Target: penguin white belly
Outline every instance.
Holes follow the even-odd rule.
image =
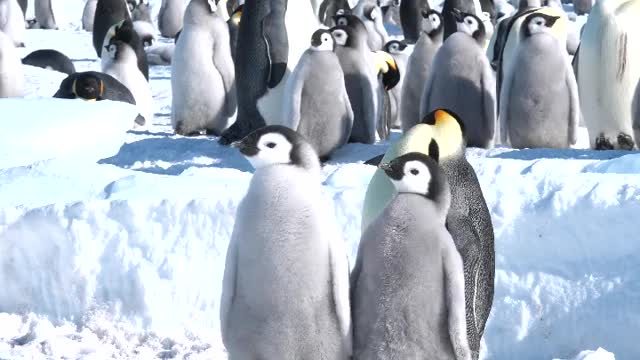
[[[180,41],[176,45],[172,61],[172,75],[171,79],[173,95],[172,106],[172,123],[174,127],[180,120],[187,129],[200,129],[207,128],[219,130],[226,128],[228,121],[224,114],[224,107],[226,95],[221,75],[213,63],[213,51],[212,47],[213,41],[208,33],[198,30],[186,30],[180,36]]]
[[[24,85],[23,66],[17,50],[9,37],[1,32],[0,33],[0,98],[16,97],[20,97],[24,96]]]
[[[578,69],[578,84],[582,111],[585,123],[588,129],[591,148],[595,147],[595,140],[602,134],[616,145],[620,132],[633,137],[632,125],[634,100],[640,76],[640,29],[637,22],[640,17],[640,1],[627,1],[624,9],[617,8],[614,0],[609,6],[599,1],[594,6],[584,29],[580,50]]]
[[[19,46],[24,43],[25,33],[25,24],[22,11],[16,0],[11,0],[3,3],[0,7],[0,14],[3,18],[0,18],[0,31],[4,32],[12,41],[15,46]]]
[[[277,124],[284,115],[282,106],[285,93],[285,85],[289,76],[308,47],[312,35],[320,26],[319,21],[315,15],[312,5],[309,1],[301,0],[288,2],[287,9],[285,16],[285,25],[287,30],[289,50],[287,65],[287,70],[284,76],[278,85],[272,89],[268,89],[265,95],[257,101],[257,108],[267,124]]]
[[[135,65],[111,64],[104,72],[114,77],[129,89],[133,95],[140,112],[145,118],[146,124],[150,124],[153,120],[153,103],[151,90],[149,84],[144,77],[144,76]]]

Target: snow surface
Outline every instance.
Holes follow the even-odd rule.
[[[35,139],[23,136],[29,124],[37,124],[33,134],[79,126],[106,125],[105,119],[112,119],[113,128],[52,137],[51,152],[21,159],[1,155],[0,173],[0,359],[150,359],[154,358],[227,359],[219,336],[218,305],[226,249],[233,226],[236,207],[246,192],[251,176],[250,164],[233,149],[219,146],[215,139],[204,136],[189,138],[173,135],[170,123],[170,66],[155,66],[150,68],[150,81],[154,95],[155,119],[147,130],[123,130],[125,121],[114,114],[130,106],[72,101],[64,108],[67,118],[59,117],[60,108],[49,98],[65,75],[26,65],[27,97],[19,112],[5,109],[15,103],[0,101],[1,120],[23,119],[9,124],[0,149],[6,150],[5,140],[14,140],[24,152]],[[500,148],[487,151],[470,148],[467,156],[477,173],[493,219],[496,237],[496,282],[494,306],[484,335],[482,359],[555,359],[600,360],[640,358],[637,336],[640,325],[640,243],[636,232],[640,201],[640,155],[636,152],[597,152],[580,149],[554,150],[515,150]],[[366,188],[375,168],[361,162],[386,151],[387,143],[371,145],[349,144],[323,170],[325,193],[334,200],[336,214],[344,229],[351,265],[355,258],[360,232],[361,209]],[[79,71],[100,69],[89,34],[80,30],[83,0],[63,0],[70,23],[60,31],[28,30],[23,56],[36,49],[53,47],[71,57]],[[51,123],[35,120],[27,114],[46,114]],[[159,1],[152,1],[154,14],[159,10]],[[588,145],[583,128],[581,146]]]

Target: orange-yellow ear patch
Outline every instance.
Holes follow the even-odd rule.
[[[398,84],[400,79],[400,74],[397,63],[393,57],[388,53],[384,51],[375,51],[373,53],[376,73],[378,74],[382,73],[383,77],[382,82],[386,91],[390,90]]]

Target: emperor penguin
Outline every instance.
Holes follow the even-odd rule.
[[[336,25],[334,19],[335,16],[341,14],[351,13],[351,8],[348,0],[324,0],[320,5],[319,9],[318,18],[321,23],[327,27],[331,27]]]
[[[481,45],[486,39],[483,22],[476,15],[455,10],[456,19],[458,23],[459,31],[447,38],[435,56],[433,61],[431,73],[423,91],[420,110],[421,118],[436,109],[445,108],[458,113],[466,124],[467,145],[472,147],[489,148],[493,147],[496,133],[496,93],[495,76]]]
[[[434,57],[443,42],[443,19],[440,13],[435,10],[422,11],[422,28],[420,36],[409,58],[401,92],[401,100],[400,113],[401,127],[403,132],[407,131],[421,120],[420,115],[420,104],[425,85],[431,72]]]
[[[396,189],[397,194],[361,236],[355,265],[350,280],[354,342],[354,360],[383,359],[441,359],[472,360],[466,328],[465,290],[464,271],[462,259],[450,234],[445,227],[445,221],[450,205],[450,190],[445,176],[435,160],[427,155],[417,152],[411,152],[379,165]]]
[[[347,143],[352,129],[354,116],[345,85],[344,75],[337,56],[334,52],[335,42],[329,30],[319,29],[312,35],[310,47],[303,55],[291,76],[287,79],[286,95],[284,99],[284,125],[295,130],[308,140],[323,162],[327,160],[335,150]]]
[[[389,37],[383,23],[383,14],[377,0],[360,0],[352,10],[352,14],[359,18],[365,26],[368,34],[367,39],[367,43],[372,51],[382,50],[384,46],[388,41]],[[337,25],[341,25],[339,22]]]
[[[389,90],[390,120],[393,128],[401,128],[401,123],[399,113],[402,106],[402,100],[401,96],[404,80],[406,80],[406,71],[408,64],[408,56],[404,51],[408,45],[398,40],[391,40],[384,45],[384,50],[393,57],[397,65],[400,76],[398,83],[393,88]]]
[[[144,49],[144,44],[142,39],[138,34],[131,20],[124,20],[113,25],[109,30],[105,36],[103,45],[105,48],[113,41],[120,40],[128,44],[135,52],[137,60],[137,65],[148,82],[149,76],[148,61]]]
[[[150,123],[153,119],[153,100],[150,86],[142,73],[137,66],[137,57],[133,49],[129,44],[121,40],[113,40],[106,46],[102,62],[102,68],[104,73],[112,76],[128,88],[134,97],[138,108],[146,123]]]
[[[23,69],[18,52],[11,39],[0,30],[0,98],[24,97],[24,78]]]
[[[578,63],[578,84],[582,113],[588,131],[591,148],[601,150],[614,149],[631,150],[635,148],[640,138],[640,120],[638,83],[640,79],[640,42],[640,29],[637,22],[640,17],[640,0],[598,0],[593,7],[584,26]]]
[[[235,63],[235,54],[237,45],[238,31],[242,15],[242,10],[245,5],[240,5],[234,10],[233,10],[227,23],[229,31],[231,54],[232,58]]]
[[[93,29],[93,24],[96,10],[97,2],[99,0],[87,0],[83,11],[82,22],[83,30],[91,32]]]
[[[349,26],[338,25],[331,30],[337,44],[336,53],[345,76],[346,88],[354,115],[353,125],[349,141],[368,144],[373,144],[376,140],[380,108],[379,85],[377,75],[374,70],[375,64],[372,57],[370,49],[367,44],[367,32],[361,21],[353,15],[347,15],[350,20]]]
[[[227,251],[220,304],[220,320],[222,340],[231,359],[325,359],[348,360],[352,353],[352,336],[349,297],[349,266],[342,234],[331,203],[323,194],[318,156],[305,138],[285,126],[271,125],[254,131],[242,140],[234,144],[255,169],[247,193],[238,206],[233,230]]]
[[[25,24],[23,14],[21,9],[16,1],[17,0],[0,0],[0,31],[10,38],[15,47],[24,47],[25,29]]]
[[[446,226],[454,241],[463,261],[465,285],[465,302],[467,325],[467,335],[473,359],[478,359],[481,339],[492,307],[494,292],[495,262],[494,232],[490,213],[474,169],[465,158],[465,126],[461,118],[453,112],[445,109],[438,109],[426,115],[421,122],[402,135],[400,139],[392,143],[382,159],[383,163],[410,152],[421,152],[437,160],[444,171],[451,190],[451,205],[447,214]],[[363,208],[361,229],[363,233],[383,211],[387,204],[392,201],[397,190],[379,168],[374,174],[366,191]]]
[[[58,29],[52,6],[52,0],[35,0],[35,8],[34,6],[36,20],[38,23],[40,28],[45,29]]]
[[[158,15],[158,27],[162,36],[169,38],[175,38],[177,33],[183,28],[183,20],[185,9],[184,0],[163,0]]]
[[[429,2],[425,0],[402,0],[400,3],[400,19],[405,43],[410,44],[415,44],[418,40],[422,32],[422,14],[431,10]]]
[[[176,46],[172,62],[171,86],[173,95],[172,104],[172,124],[177,134],[184,135],[192,135],[204,130],[210,135],[219,136],[227,126],[230,118],[236,111],[235,73],[231,56],[227,24],[217,13],[217,5],[215,0],[191,0],[186,10],[184,18],[184,27]]]
[[[501,142],[514,148],[567,148],[576,143],[580,112],[577,83],[568,57],[563,46],[551,32],[552,25],[559,17],[534,13],[527,16],[522,25],[521,38],[512,67],[506,70],[501,90],[501,100],[499,113]]]
[[[77,72],[70,75],[62,81],[57,91],[53,96],[54,98],[75,99],[81,99],[87,101],[100,101],[105,100],[118,101],[136,105],[136,101],[129,89],[113,77],[104,73],[91,71],[85,72]],[[135,124],[140,126],[145,125],[145,119],[141,114],[135,120]]]
[[[23,64],[52,70],[68,74],[72,74],[76,71],[73,62],[65,54],[53,49],[41,49],[32,52],[21,60]]]
[[[92,35],[94,48],[99,58],[101,57],[102,51],[105,45],[104,42],[108,32],[113,26],[126,20],[131,20],[128,4],[123,0],[98,0],[95,9]]]

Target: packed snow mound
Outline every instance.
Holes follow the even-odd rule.
[[[615,360],[615,355],[601,348],[599,348],[595,351],[589,351],[591,350],[584,351],[577,355],[573,360]]]
[[[116,153],[125,141],[127,130],[131,129],[138,112],[135,106],[126,103],[109,101],[89,102],[81,100],[53,99],[13,99],[0,99],[0,111],[5,131],[0,132],[0,169],[31,164],[38,161],[56,158],[71,158],[93,162]]]

